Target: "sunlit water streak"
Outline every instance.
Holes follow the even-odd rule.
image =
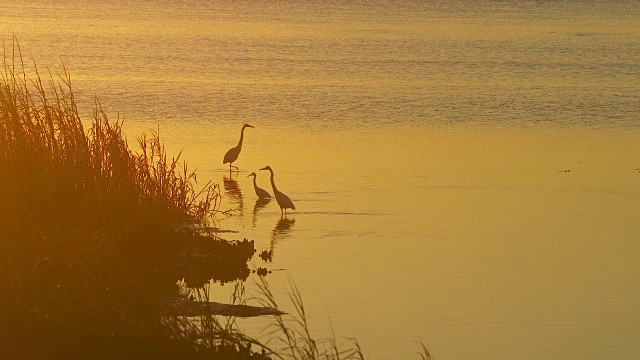
[[[230,1],[151,2],[7,1],[0,12],[0,32],[8,45],[12,32],[18,36],[28,61],[60,71],[60,56],[71,71],[81,112],[89,115],[96,94],[110,115],[121,112],[131,144],[139,133],[158,127],[171,152],[183,149],[183,158],[197,168],[200,185],[212,179],[221,185],[225,208],[240,208],[233,215],[215,220],[228,239],[254,238],[258,251],[274,249],[272,265],[254,257],[255,266],[267,266],[274,272],[267,276],[284,302],[283,284],[290,275],[301,289],[316,335],[328,335],[328,313],[338,336],[357,336],[372,358],[418,358],[416,341],[422,340],[438,358],[477,359],[547,358],[552,359],[634,359],[640,351],[640,276],[638,235],[640,231],[640,119],[640,8],[635,1],[471,1],[465,0],[376,2],[286,1],[272,2]],[[249,172],[258,172],[258,185],[272,193],[265,166],[273,167],[279,189],[291,197],[297,207],[284,222],[275,201],[257,207]],[[230,175],[221,158],[237,141],[245,121],[257,127],[246,130],[244,147],[237,163],[241,171]],[[227,289],[213,287],[217,300],[226,300]],[[254,332],[260,325],[248,320],[241,325]]]

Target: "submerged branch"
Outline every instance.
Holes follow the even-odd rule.
[[[270,315],[283,315],[285,313],[277,309],[266,307],[262,307],[238,304],[226,304],[215,302],[198,302],[186,300],[178,297],[162,297],[158,299],[162,309],[163,307],[168,314],[175,316],[185,316],[190,317],[212,315],[239,317],[252,317]]]

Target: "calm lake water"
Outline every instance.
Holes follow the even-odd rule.
[[[122,115],[131,144],[138,134],[158,127],[171,153],[181,150],[203,185],[210,179],[221,184],[225,208],[240,207],[233,215],[216,219],[228,239],[254,238],[258,250],[274,249],[268,280],[285,305],[287,277],[292,277],[302,293],[315,336],[330,336],[329,317],[338,336],[357,336],[370,359],[417,359],[420,340],[440,359],[636,359],[640,354],[640,90],[640,3],[633,1],[468,1],[246,1],[4,1],[0,15],[0,33],[7,47],[15,33],[28,62],[36,61],[41,70],[60,71],[60,57],[71,72],[81,112],[89,117],[96,94],[110,116]],[[248,174],[270,164],[279,189],[289,195],[298,207],[282,222],[276,202],[259,207]],[[225,151],[237,143],[242,123],[250,123],[239,160],[240,171],[230,177],[222,161]],[[244,320],[240,325],[255,334],[264,320]],[[216,300],[227,300],[229,287],[212,287]],[[257,183],[271,192],[266,172],[260,171]],[[266,266],[257,256],[255,266]]]

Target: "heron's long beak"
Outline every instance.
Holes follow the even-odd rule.
[[[258,169],[261,170],[267,170],[267,167],[263,167],[265,168]]]
[[[254,128],[254,126],[247,124],[246,123],[246,127]]]

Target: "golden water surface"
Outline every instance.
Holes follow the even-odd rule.
[[[214,219],[226,239],[255,239],[257,251],[273,249],[273,263],[253,262],[272,271],[267,278],[286,308],[286,278],[292,278],[301,291],[315,336],[330,336],[329,317],[338,336],[356,336],[371,359],[416,358],[421,340],[438,359],[635,359],[640,352],[640,54],[640,10],[635,2],[617,1],[496,2],[463,0],[378,2],[300,1],[257,2],[245,1],[142,2],[36,1],[9,0],[0,11],[0,33],[7,47],[15,33],[27,60],[59,72],[61,57],[71,72],[80,110],[88,116],[96,94],[111,117],[120,111],[131,145],[139,133],[158,127],[171,153],[182,150],[191,167],[197,167],[200,185],[212,180],[221,185],[224,208],[238,208],[232,215]],[[273,167],[277,188],[288,195],[297,207],[282,221],[277,203],[257,204],[249,172],[258,172],[258,185],[272,193],[265,165]],[[244,122],[256,127],[246,129],[237,174],[221,163],[225,152],[237,144]],[[262,320],[245,320],[239,324],[250,333],[258,333]],[[214,299],[226,301],[229,287],[213,286]]]

